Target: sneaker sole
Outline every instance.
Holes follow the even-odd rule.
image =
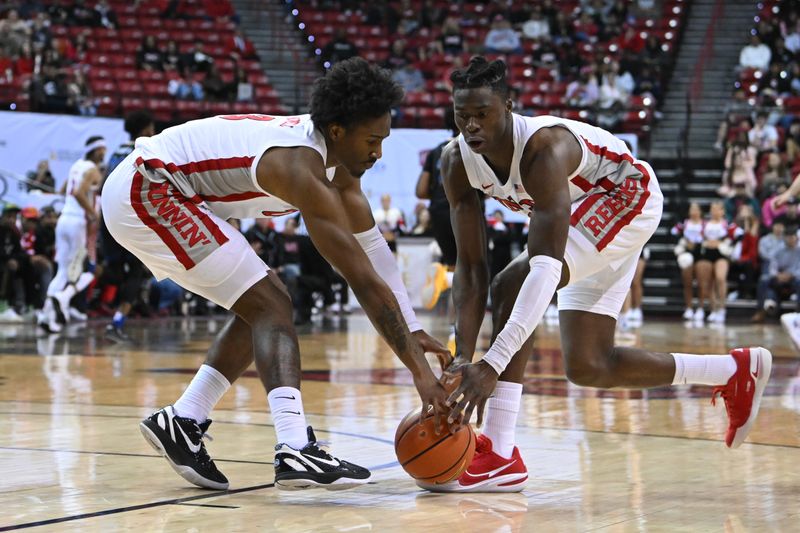
[[[227,490],[230,485],[213,481],[203,477],[191,468],[187,466],[177,464],[172,461],[157,436],[142,422],[140,425],[140,430],[143,436],[153,449],[166,459],[175,472],[187,481],[199,487],[204,488],[218,490]]]
[[[322,483],[309,479],[284,479],[275,481],[275,487],[280,490],[287,491],[297,491],[311,489],[323,488],[330,491],[334,491],[345,490],[358,487],[367,484],[371,481],[371,476],[362,480],[345,479],[341,478],[330,483]]]
[[[519,492],[524,489],[528,477],[527,473],[520,473],[516,474],[509,474],[488,479],[471,485],[463,486],[457,482],[453,482],[442,484],[430,484],[419,481],[416,482],[417,486],[431,492],[444,493],[467,493],[471,492],[480,493],[508,493]]]
[[[772,355],[770,351],[764,348],[759,347],[750,349],[751,359],[757,351],[760,361],[761,371],[756,381],[756,388],[753,399],[750,416],[744,425],[738,428],[730,447],[732,449],[737,448],[745,441],[758,414],[762,395],[771,374],[772,360]]]

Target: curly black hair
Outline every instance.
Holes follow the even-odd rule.
[[[453,90],[488,87],[494,92],[498,93],[502,98],[508,98],[510,89],[507,81],[506,74],[507,68],[505,63],[501,60],[494,60],[490,62],[483,56],[475,56],[470,59],[469,65],[465,68],[459,69],[453,72],[450,77],[453,84]]]
[[[403,89],[392,79],[390,71],[371,64],[362,58],[354,57],[335,64],[325,76],[315,80],[310,101],[311,119],[317,127],[324,128],[334,123],[346,127],[369,119],[373,119],[390,112],[392,108],[398,106],[404,97]]]
[[[154,119],[151,113],[145,110],[138,110],[130,113],[125,119],[124,124],[124,128],[131,138],[132,139],[139,137],[142,132],[149,126],[154,123]]]

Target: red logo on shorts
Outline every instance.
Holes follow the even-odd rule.
[[[595,237],[599,236],[602,231],[626,208],[632,204],[639,190],[640,179],[628,178],[622,184],[609,193],[608,198],[595,210],[595,214],[590,217],[585,221],[584,226],[592,232]]]
[[[152,186],[147,192],[147,197],[153,207],[157,209],[158,215],[164,219],[165,223],[171,225],[181,238],[188,243],[189,248],[192,248],[199,243],[203,245],[212,244],[206,233],[201,230],[197,223],[185,209],[169,194],[169,183],[163,183],[161,184],[152,184]]]

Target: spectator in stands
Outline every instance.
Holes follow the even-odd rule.
[[[771,58],[771,50],[767,45],[763,44],[760,36],[756,34],[752,34],[750,38],[750,43],[743,48],[740,53],[739,68],[752,68],[763,71],[767,71]]]
[[[26,301],[36,309],[41,309],[44,304],[47,288],[52,279],[55,265],[51,256],[54,251],[54,243],[47,243],[41,227],[42,223],[38,210],[34,207],[26,207],[21,210],[22,227],[21,244],[23,250],[28,256],[27,266],[23,264],[23,268],[30,267],[28,273],[23,273],[25,283]],[[41,234],[43,242],[38,243]],[[51,231],[54,227],[56,221],[53,221]]]
[[[550,24],[550,35],[553,42],[556,46],[569,45],[572,43],[575,38],[573,26],[567,17],[563,10],[557,9],[556,15],[552,20]]]
[[[748,206],[755,214],[755,216],[760,218],[761,214],[761,209],[759,203],[747,190],[747,186],[743,183],[734,184],[732,195],[724,201],[725,211],[725,217],[728,222],[733,222],[737,214],[740,210],[742,206]]]
[[[418,236],[432,236],[431,215],[427,208],[423,206],[417,214],[417,220],[410,233],[411,235]]]
[[[78,114],[86,116],[93,116],[97,114],[97,102],[94,98],[88,83],[82,71],[76,70],[73,75],[73,78],[68,85],[68,89],[70,101],[78,110]]]
[[[68,7],[67,18],[66,24],[74,26],[82,26],[95,27],[100,26],[100,20],[99,13],[85,4],[84,0],[74,0],[74,4]]]
[[[761,111],[756,116],[756,120],[754,125],[747,134],[750,145],[755,148],[759,154],[765,152],[771,152],[776,150],[779,136],[776,127],[768,123],[768,113]]]
[[[136,58],[136,63],[137,69],[151,71],[162,70],[164,62],[164,55],[159,48],[154,35],[151,34],[144,37],[141,45],[137,51]]]
[[[202,41],[196,41],[193,46],[182,58],[182,64],[183,68],[187,68],[192,72],[208,72],[214,61],[212,57],[205,53],[204,49],[204,45]]]
[[[170,95],[176,98],[185,100],[190,99],[199,100],[203,100],[203,91],[202,86],[198,82],[194,80],[188,69],[183,69],[179,77],[169,80],[167,90]]]
[[[183,57],[179,50],[178,46],[175,40],[171,40],[167,42],[166,49],[162,55],[162,60],[161,69],[167,72],[177,72],[181,70]]]
[[[767,296],[766,289],[769,285],[771,264],[776,258],[778,253],[785,248],[785,226],[780,221],[772,225],[771,232],[759,239],[758,244],[758,251],[760,262],[760,274],[757,286],[757,306],[755,314],[752,316],[751,321],[756,323],[763,322],[765,316],[764,303]]]
[[[757,282],[759,277],[759,263],[758,244],[760,233],[760,225],[759,218],[750,205],[742,204],[739,208],[734,222],[737,228],[741,230],[741,234],[737,239],[731,254],[731,270],[730,277],[737,282],[736,289],[731,295],[731,297],[752,299],[755,295]]]
[[[439,53],[442,53],[449,56],[458,55],[464,52],[466,47],[465,39],[457,20],[455,17],[449,16],[443,22],[440,36],[436,42]]]
[[[593,67],[586,66],[582,69],[578,78],[570,83],[567,87],[565,95],[566,103],[570,106],[584,108],[593,107],[597,102],[599,98],[599,89],[596,78],[593,74]]]
[[[671,234],[679,239],[675,252],[682,279],[685,308],[683,319],[687,321],[693,321],[696,315],[700,323],[704,318],[703,304],[708,298],[707,291],[709,287],[701,283],[697,274],[697,264],[701,257],[704,224],[702,210],[698,203],[694,202],[689,206],[688,219],[672,228]],[[693,304],[693,284],[697,280],[699,306],[695,311]]]
[[[0,20],[0,47],[5,47],[11,55],[17,53],[29,39],[31,34],[31,30],[27,23],[19,17],[19,12],[15,9],[11,9],[7,11],[6,18]]]
[[[549,40],[550,38],[550,27],[549,23],[545,18],[542,12],[542,8],[538,5],[533,5],[529,18],[522,26],[522,33],[524,38],[536,41]]]
[[[635,84],[633,94],[645,97],[649,97],[654,100],[653,105],[661,101],[662,93],[660,80],[649,66],[643,66],[640,72],[635,79]]]
[[[79,64],[88,64],[89,60],[89,46],[87,37],[89,34],[88,30],[78,34],[75,38],[75,42],[71,53],[72,55],[72,61]]]
[[[51,39],[50,20],[46,13],[40,11],[36,16],[32,23],[30,38],[30,43],[34,51],[35,50],[40,51],[50,46]],[[1,30],[0,35],[2,35]]]
[[[599,28],[592,18],[588,11],[583,11],[573,24],[575,40],[582,42],[596,42],[599,31]]]
[[[7,204],[4,208],[0,217],[0,307],[4,308],[0,314],[0,321],[9,322],[22,322],[20,314],[23,310],[25,301],[23,264],[27,264],[28,258],[21,246],[21,234],[16,222],[20,209],[16,206]]]
[[[252,101],[254,96],[254,91],[253,84],[249,81],[249,77],[243,66],[237,65],[234,71],[234,77],[230,85],[230,93],[236,100],[241,102]]]
[[[737,185],[743,185],[748,196],[753,196],[757,184],[754,170],[757,159],[757,151],[749,142],[747,133],[740,131],[737,135],[735,141],[727,151],[725,158],[725,172],[723,178],[723,183],[718,190],[718,194],[722,196],[729,196]]]
[[[348,38],[344,28],[338,27],[335,31],[333,38],[322,50],[320,57],[324,67],[328,68],[338,62],[358,55],[358,49]]]
[[[298,234],[297,231],[299,223],[295,216],[286,220],[284,228],[277,236],[276,243],[275,263],[277,271],[281,280],[285,283],[291,294],[296,293],[297,279],[301,275],[300,255],[300,242],[304,236]]]
[[[614,131],[624,116],[624,112],[628,104],[630,95],[621,88],[622,84],[618,83],[618,75],[608,64],[601,76],[601,83],[599,89],[599,97],[597,103],[597,121],[599,126],[610,131]]]
[[[231,84],[224,81],[215,65],[213,63],[202,82],[203,93],[207,99],[214,101],[227,101],[231,95]]]
[[[800,118],[794,117],[790,122],[786,136],[785,144],[786,148],[786,157],[788,161],[796,161],[798,156],[800,156]]]
[[[28,186],[28,191],[39,191],[51,193],[55,192],[55,180],[49,168],[49,159],[43,159],[38,162],[36,171],[29,171],[27,174]]]
[[[277,252],[277,233],[274,228],[272,220],[268,218],[256,218],[253,226],[248,229],[244,234],[245,237],[262,260],[267,264],[275,264],[275,256]]]
[[[789,170],[781,154],[777,153],[770,153],[768,155],[766,168],[761,176],[759,188],[764,192],[774,191],[782,184],[788,183],[790,178]]]
[[[717,134],[717,138],[713,148],[720,151],[727,147],[727,141],[729,133],[735,130],[739,125],[748,120],[754,108],[753,103],[748,99],[744,90],[738,87],[734,92],[733,96],[733,100],[726,103],[723,110],[724,119],[720,124]]]
[[[609,72],[615,77],[614,81],[615,85],[624,96],[629,97],[634,92],[635,86],[635,82],[631,73],[627,70],[623,71],[621,69],[620,63],[612,60],[609,64]]]
[[[520,37],[515,30],[511,27],[511,23],[501,15],[497,15],[494,19],[490,30],[485,37],[484,46],[485,52],[491,54],[516,54],[522,52]]]
[[[797,227],[790,227],[786,229],[784,240],[785,246],[777,252],[769,264],[768,276],[762,277],[758,287],[758,295],[759,309],[763,309],[767,315],[773,316],[780,311],[780,305],[781,297],[791,295],[795,301],[795,311],[800,311],[800,248],[798,244]],[[754,318],[759,318],[757,314]]]
[[[0,83],[12,82],[14,74],[13,69],[14,63],[10,55],[5,47],[0,47]]]
[[[563,57],[558,62],[561,79],[569,80],[578,78],[582,69],[585,65],[585,61],[577,47],[571,46],[566,48]],[[557,52],[556,48],[546,41],[539,46],[540,49],[547,47]]]
[[[382,65],[382,66],[393,71],[400,69],[410,62],[413,62],[413,55],[406,49],[406,41],[403,39],[397,39],[392,42],[388,55]]]
[[[236,57],[243,59],[257,59],[258,57],[254,45],[244,34],[238,27],[230,41],[229,49],[231,54]]]
[[[32,77],[30,88],[31,94],[31,111],[62,113],[73,114],[77,112],[76,108],[70,104],[66,74],[59,72],[52,64],[45,64],[42,68],[41,75]]]
[[[403,213],[397,208],[391,206],[391,195],[385,194],[381,196],[381,208],[377,209],[373,211],[373,217],[379,230],[387,241],[392,252],[396,253],[397,247],[396,237],[405,232],[405,225]]]
[[[394,71],[391,78],[402,87],[407,93],[420,91],[425,88],[425,80],[421,71],[417,68],[413,62],[409,61],[403,67]]]
[[[117,27],[118,23],[116,14],[113,9],[106,0],[100,0],[94,7],[96,14],[96,18],[100,26],[110,29],[114,29]]]

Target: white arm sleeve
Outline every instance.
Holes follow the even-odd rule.
[[[482,359],[499,374],[501,374],[522,345],[530,336],[542,318],[557,288],[561,277],[562,263],[557,259],[543,255],[537,255],[530,259],[530,271],[523,283],[518,294],[508,321]]]
[[[410,331],[414,332],[422,329],[411,306],[407,291],[402,281],[395,257],[392,253],[386,241],[376,226],[364,232],[355,234],[354,236],[368,257],[374,269],[394,293],[404,318]]]

